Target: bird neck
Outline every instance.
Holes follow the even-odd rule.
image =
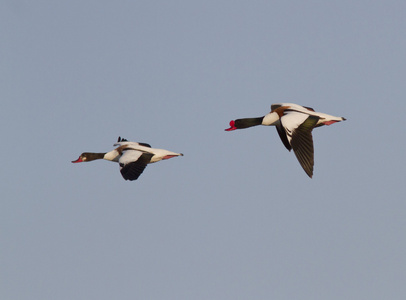
[[[261,125],[264,117],[259,117],[255,118],[247,118],[239,119],[235,120],[234,125],[237,129],[242,129],[251,127]]]
[[[103,159],[106,153],[87,153],[86,156],[86,161],[91,161],[99,159]]]

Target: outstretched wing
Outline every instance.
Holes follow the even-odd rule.
[[[314,151],[312,135],[312,130],[316,125],[320,117],[315,116],[311,116],[303,113],[295,112],[289,112],[281,118],[281,122],[286,133],[287,138],[298,160],[302,167],[309,177],[312,177],[313,173],[314,159]]]
[[[120,171],[124,179],[132,181],[137,179],[142,173],[152,158],[153,154],[135,150],[125,150],[119,160]]]

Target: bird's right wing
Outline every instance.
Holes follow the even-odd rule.
[[[129,148],[133,148],[135,149],[139,148],[139,146],[151,148],[151,146],[149,144],[145,143],[130,142],[126,141],[122,141],[115,143],[114,146],[119,146],[128,145]]]

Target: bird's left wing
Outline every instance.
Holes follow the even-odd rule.
[[[314,159],[314,151],[312,135],[312,130],[316,125],[320,117],[310,115],[303,113],[292,111],[285,114],[281,119],[281,123],[285,130],[287,137],[292,148],[298,160],[302,167],[309,177],[312,177],[313,173]]]
[[[150,161],[153,154],[132,149],[128,149],[123,151],[123,155],[120,157],[119,161],[120,171],[122,175],[125,180],[131,180],[129,181],[136,180],[140,176]]]

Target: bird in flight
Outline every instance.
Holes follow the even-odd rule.
[[[306,173],[310,178],[313,176],[314,158],[314,153],[312,131],[315,127],[319,127],[325,125],[330,125],[347,119],[342,117],[338,117],[314,111],[314,109],[296,104],[290,103],[279,103],[271,105],[271,112],[262,117],[237,119],[230,121],[230,127],[225,131],[230,131],[247,128],[259,125],[271,126],[275,126],[280,137],[284,145],[289,151],[293,150],[299,162]]]
[[[162,149],[151,148],[150,144],[142,143],[130,142],[119,137],[117,143],[114,144],[117,148],[109,152],[101,153],[85,152],[80,155],[78,159],[71,163],[87,162],[99,159],[107,160],[119,163],[120,171],[124,179],[132,181],[138,179],[148,164],[183,155],[182,153],[177,153]]]

